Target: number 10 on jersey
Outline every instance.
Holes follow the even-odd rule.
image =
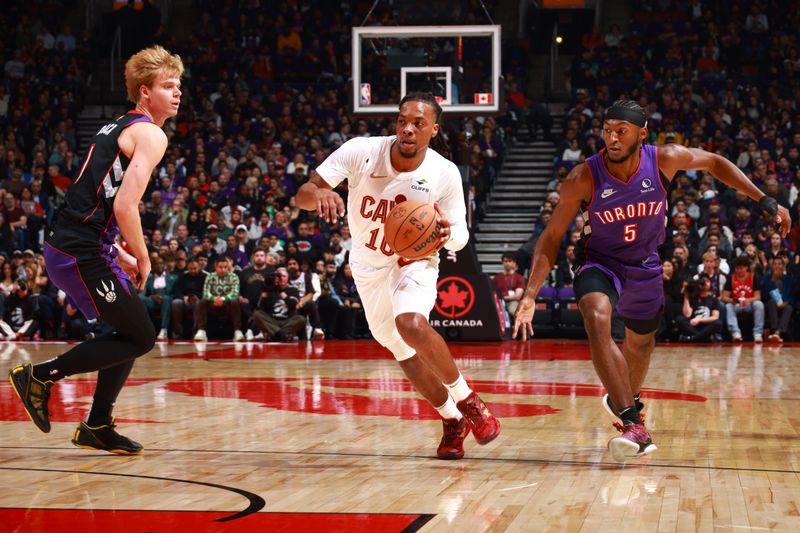
[[[372,250],[377,250],[376,244],[379,232],[380,232],[381,228],[374,228],[370,233],[370,238],[365,246]],[[384,255],[389,256],[393,255],[393,250],[389,246],[385,239],[382,236],[381,241],[380,250]]]

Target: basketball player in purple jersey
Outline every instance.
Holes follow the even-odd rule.
[[[663,307],[661,265],[656,248],[664,242],[667,208],[667,188],[678,170],[700,170],[709,172],[725,184],[745,193],[775,218],[785,236],[792,224],[788,211],[758,189],[733,163],[716,154],[675,144],[656,147],[642,143],[647,135],[645,110],[633,101],[617,101],[604,113],[603,132],[606,148],[573,169],[563,183],[560,202],[535,248],[529,281],[515,319],[514,338],[520,331],[523,339],[533,334],[532,323],[536,296],[555,261],[561,239],[580,208],[586,221],[574,288],[587,333],[594,366],[608,394],[603,400],[604,406],[623,421],[615,426],[622,433],[608,442],[614,460],[623,461],[649,453],[656,449],[640,415],[639,393],[647,372]],[[625,339],[621,351],[611,338],[611,312],[615,305],[625,324]]]
[[[137,207],[154,169],[164,156],[168,141],[162,128],[166,120],[177,115],[181,96],[180,81],[183,71],[182,60],[158,45],[132,55],[124,68],[128,97],[136,104],[135,109],[102,127],[93,138],[79,174],[68,188],[64,203],[46,237],[44,255],[49,278],[73,300],[88,319],[99,318],[113,327],[113,333],[80,344],[58,357],[36,365],[21,365],[10,371],[10,381],[34,424],[45,433],[51,431],[47,405],[51,389],[56,382],[71,375],[99,371],[93,403],[87,420],[80,422],[71,442],[78,447],[110,451],[119,454],[135,454],[143,451],[140,444],[116,432],[112,414],[113,406],[137,358],[151,350],[155,341],[154,327],[145,308],[137,296],[136,289],[143,289],[151,268]],[[129,254],[115,244],[120,231],[133,255]]]

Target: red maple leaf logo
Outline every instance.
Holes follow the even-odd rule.
[[[435,303],[435,311],[444,317],[451,318],[457,318],[468,314],[472,309],[475,302],[475,293],[471,284],[464,278],[456,276],[450,276],[439,280],[437,284],[437,299]]]
[[[448,287],[447,291],[439,291],[438,294],[441,302],[440,306],[443,308],[448,308],[452,309],[456,308],[460,309],[465,307],[466,305],[465,301],[469,295],[469,293],[459,289],[455,282],[451,282]]]

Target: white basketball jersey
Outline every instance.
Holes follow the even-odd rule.
[[[383,227],[389,212],[398,203],[408,200],[419,200],[428,203],[437,202],[444,218],[452,224],[459,223],[465,225],[466,210],[460,174],[455,164],[440,155],[433,148],[428,148],[424,160],[418,168],[409,172],[398,172],[391,166],[390,151],[395,136],[359,137],[349,140],[327,158],[315,171],[334,189],[347,178],[349,192],[347,210],[347,217],[353,241],[351,261],[377,268],[395,263],[398,258],[384,240]]]

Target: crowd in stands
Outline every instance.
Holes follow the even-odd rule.
[[[732,1],[722,10],[718,1],[694,0],[680,3],[652,1],[638,3],[630,31],[624,34],[618,26],[583,37],[584,51],[575,58],[571,70],[571,100],[548,194],[530,241],[516,253],[516,261],[523,272],[529,264],[532,246],[558,202],[561,183],[572,167],[602,149],[602,111],[617,98],[636,99],[648,112],[649,143],[678,143],[715,152],[735,163],[761,190],[789,210],[794,220],[790,234],[783,239],[772,222],[748,197],[730,189],[704,172],[679,172],[670,189],[665,245],[660,250],[664,266],[665,318],[659,338],[700,342],[719,338],[778,342],[789,337],[799,341],[798,298],[800,294],[800,87],[800,34],[796,31],[800,10],[782,8],[780,3]],[[558,290],[571,285],[571,279],[563,271],[584,223],[579,216],[567,236],[548,286]],[[503,281],[500,285],[507,300],[518,299],[519,293],[511,294]],[[570,297],[557,296],[567,306]]]
[[[254,2],[201,2],[188,41],[178,41],[165,31],[157,38],[183,58],[187,68],[180,114],[165,127],[171,144],[139,208],[154,270],[141,296],[163,338],[351,338],[369,335],[347,261],[351,240],[347,224],[330,225],[295,206],[293,196],[315,166],[351,137],[392,134],[393,119],[357,120],[348,113],[349,26],[361,24],[369,6],[359,13],[329,2],[281,3],[269,10]],[[660,338],[698,341],[720,337],[781,340],[797,329],[800,163],[800,130],[797,126],[800,86],[796,11],[782,12],[769,3],[733,1],[729,10],[717,10],[713,1],[692,0],[682,4],[643,2],[628,32],[616,27],[603,34],[588,35],[571,71],[571,97],[551,182],[531,239],[513,256],[503,257],[506,279],[497,285],[506,301],[518,300],[520,284],[533,246],[558,202],[561,183],[571,167],[602,148],[601,111],[620,96],[638,100],[649,112],[650,143],[675,142],[720,153],[738,165],[760,188],[790,210],[795,221],[790,235],[783,240],[753,202],[700,172],[678,173],[672,185],[664,259],[665,319]],[[0,334],[7,338],[82,338],[100,333],[104,325],[89,323],[49,281],[40,253],[44,234],[81,162],[75,123],[87,91],[91,62],[89,32],[76,36],[64,20],[64,8],[55,1],[48,10],[17,5],[0,13],[6,31],[0,37],[4,75],[0,88],[0,291],[4,300]],[[484,198],[502,167],[505,148],[522,129],[551,140],[551,118],[542,105],[525,96],[527,60],[524,48],[504,44],[505,100],[499,117],[446,118],[442,128],[452,160],[470,168],[470,204],[480,217]],[[543,296],[570,304],[572,268],[583,222],[577,216]],[[378,6],[366,23],[389,23],[417,12],[409,6]],[[477,21],[484,13],[478,4],[455,2]]]
[[[329,224],[296,207],[293,196],[312,170],[351,137],[394,134],[393,118],[365,121],[352,118],[347,99],[351,24],[360,25],[370,6],[357,13],[336,2],[279,3],[268,9],[255,2],[198,2],[198,16],[188,40],[178,41],[165,31],[158,36],[164,46],[181,56],[186,66],[180,114],[165,125],[170,144],[139,207],[153,270],[141,296],[162,338],[261,338],[280,341],[296,338],[356,338],[370,335],[347,260],[352,240],[346,223]],[[0,88],[0,260],[3,309],[0,333],[4,338],[84,338],[101,334],[104,324],[90,323],[49,280],[41,255],[44,232],[62,201],[64,191],[82,164],[75,127],[90,70],[89,36],[76,40],[63,22],[64,14],[17,7],[0,14],[8,31],[1,36],[5,76]],[[475,201],[500,169],[507,132],[495,118],[447,118],[442,127],[453,161],[469,166]],[[378,6],[367,24],[384,23],[419,12],[413,2],[401,7]],[[512,52],[508,78],[524,79],[523,55]],[[452,2],[472,19],[485,16],[478,3]]]

